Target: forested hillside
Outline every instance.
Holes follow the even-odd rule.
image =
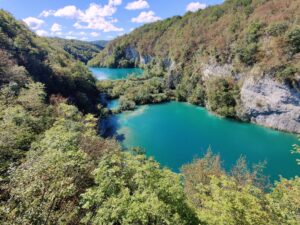
[[[95,106],[98,96],[98,91],[95,85],[95,80],[87,68],[80,62],[75,60],[66,52],[62,49],[52,44],[48,39],[39,37],[34,34],[21,22],[16,21],[9,13],[1,10],[0,15],[0,86],[14,82],[20,87],[24,87],[30,81],[34,81],[44,83],[49,98],[51,94],[60,95],[69,99],[69,101],[77,105],[80,109],[84,109],[87,113],[95,110]]]
[[[226,0],[223,4],[212,6],[194,13],[189,12],[183,16],[178,16],[142,26],[131,33],[113,41],[99,54],[88,63],[94,66],[119,67],[131,67],[138,66],[148,69],[153,76],[163,77],[164,89],[164,94],[168,94],[171,89],[175,99],[182,101],[188,101],[194,104],[203,105],[220,115],[258,123],[273,128],[300,133],[300,108],[298,103],[300,99],[300,66],[299,62],[300,44],[300,3],[296,0]],[[290,99],[288,103],[282,99]]]
[[[114,140],[101,138],[97,133],[98,118],[86,112],[93,112],[97,103],[98,91],[93,77],[82,63],[73,59],[68,53],[54,46],[45,38],[37,37],[21,22],[16,21],[9,13],[1,10],[0,15],[0,182],[0,224],[8,225],[57,224],[130,225],[134,224],[145,225],[190,225],[204,224],[215,225],[234,224],[238,225],[299,224],[300,212],[300,177],[288,180],[283,178],[275,184],[270,186],[267,179],[262,173],[262,165],[255,165],[249,169],[244,158],[239,159],[234,167],[229,172],[223,169],[220,157],[209,150],[204,158],[198,159],[182,168],[182,173],[174,173],[166,168],[162,168],[154,159],[146,158],[142,150],[121,151],[120,145]],[[145,79],[144,83],[153,86],[160,87],[160,83]]]
[[[53,46],[55,46],[59,47],[63,49],[75,58],[75,59],[80,61],[86,64],[87,62],[96,56],[96,54],[100,53],[100,51],[104,49],[106,45],[106,41],[100,41],[90,42],[75,40],[71,40],[59,38],[49,38],[49,40]]]

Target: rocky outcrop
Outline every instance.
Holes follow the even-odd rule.
[[[136,49],[132,47],[130,47],[130,46],[126,48],[125,51],[125,55],[126,59],[130,60],[135,61],[139,60],[140,56],[140,55]]]
[[[134,47],[130,46],[129,46],[125,48],[125,58],[128,60],[138,62],[143,65],[148,64],[152,61],[152,57],[149,55],[143,55],[138,52]]]
[[[222,65],[215,63],[210,63],[208,64],[203,64],[202,67],[203,80],[205,81],[214,78],[223,78],[230,77],[242,83],[240,96],[241,98],[241,107],[237,110],[239,110],[238,114],[242,119],[246,119],[257,124],[275,129],[296,133],[300,133],[300,92],[286,85],[274,80],[271,75],[257,76],[253,74],[239,73],[235,73],[233,65],[229,64]]]
[[[254,77],[250,77],[245,80],[241,89],[241,95],[242,107],[246,115],[247,115],[251,122],[268,127],[289,132],[300,133],[300,94],[297,90],[293,89],[288,86],[275,81],[269,77],[260,78],[256,80]]]
[[[215,63],[212,63],[208,64],[203,64],[202,67],[203,79],[206,80],[207,80],[213,77],[217,77],[221,78],[230,77],[234,78],[235,80],[239,80],[242,76],[242,74],[233,72],[235,71],[233,65],[229,64],[220,65],[220,64]]]

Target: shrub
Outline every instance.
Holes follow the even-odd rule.
[[[260,21],[256,21],[252,23],[251,23],[249,27],[248,28],[246,36],[246,41],[248,44],[252,43],[257,42],[259,37],[260,37],[262,33],[261,31],[263,27],[263,25]]]
[[[285,33],[288,28],[288,25],[286,23],[282,22],[283,23],[277,23],[269,25],[269,27],[267,29],[267,34],[271,36],[276,37],[281,35]]]
[[[290,31],[287,36],[287,42],[289,46],[289,50],[292,55],[293,55],[300,52],[300,28],[298,28],[300,27],[296,28]]]
[[[129,110],[134,110],[136,107],[136,105],[134,101],[129,100],[126,98],[122,96],[120,99],[120,110],[124,111]]]
[[[292,66],[284,66],[278,70],[275,76],[276,76],[276,78],[282,82],[285,82],[289,84],[289,85],[293,85],[293,84],[295,80],[295,76],[298,71],[299,73],[299,69],[296,68]]]
[[[256,43],[252,43],[238,50],[238,55],[241,62],[249,66],[253,65],[257,60],[256,55],[258,51],[258,45]]]
[[[236,112],[235,108],[237,104],[238,93],[238,89],[236,85],[235,85],[233,81],[225,79],[226,78],[220,78],[212,80],[211,79],[208,83],[207,81],[206,90],[208,103],[208,107],[214,112],[222,116],[229,117],[236,117]]]

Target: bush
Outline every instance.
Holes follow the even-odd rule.
[[[252,43],[238,50],[238,55],[241,62],[249,66],[251,66],[256,63],[257,60],[256,55],[258,51],[258,45],[256,43]]]
[[[267,34],[271,36],[276,37],[281,35],[285,33],[288,28],[288,25],[285,23],[274,23],[276,24],[271,24],[267,29]]]
[[[136,105],[134,101],[129,100],[126,98],[122,96],[120,99],[120,110],[123,111],[130,110],[134,110],[136,107]]]
[[[290,53],[293,55],[300,52],[300,28],[296,28],[292,30],[288,33],[287,38],[288,39],[287,42],[289,46]]]
[[[262,33],[261,31],[263,27],[263,25],[260,21],[256,21],[252,23],[251,23],[249,27],[248,28],[246,36],[246,41],[248,44],[257,42],[259,37],[260,37]]]
[[[275,75],[277,79],[278,79],[282,82],[285,82],[289,84],[289,85],[293,85],[293,84],[295,80],[295,76],[298,71],[299,73],[299,69],[296,68],[292,66],[283,66],[277,71],[276,75]]]
[[[208,105],[209,109],[218,114],[222,116],[229,117],[236,117],[236,111],[235,107],[237,106],[237,100],[239,93],[237,92],[239,92],[238,88],[234,82],[230,80],[226,80],[225,78],[220,78],[212,80],[211,80],[207,82],[206,89]]]

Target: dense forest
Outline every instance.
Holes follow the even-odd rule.
[[[112,98],[119,92],[127,102],[134,102],[138,104],[145,102],[165,101],[166,97],[180,101],[185,101],[198,105],[205,106],[210,110],[222,116],[248,121],[254,116],[246,110],[248,102],[243,101],[242,91],[245,83],[251,79],[258,80],[263,78],[267,84],[270,80],[288,88],[290,93],[300,92],[300,66],[299,62],[300,44],[300,6],[298,0],[227,0],[223,4],[210,6],[204,10],[200,10],[194,13],[190,12],[182,16],[176,16],[168,19],[145,25],[128,34],[113,40],[105,49],[89,62],[89,65],[109,67],[133,67],[138,66],[146,69],[154,80],[147,81],[147,87],[151,86],[148,93],[144,88],[144,94],[141,99],[125,91],[121,92],[116,90],[125,90],[129,85],[138,90],[137,85],[143,81],[133,83],[126,80],[126,84],[117,83],[114,88],[108,88],[107,92],[112,94]],[[254,111],[259,111],[268,107],[269,102],[257,102]],[[266,111],[261,114],[272,114],[272,110]],[[280,127],[273,126],[277,129],[284,129],[284,126]],[[159,86],[151,84],[160,82]],[[297,118],[294,119],[298,127]]]
[[[106,110],[98,102],[100,93],[106,91],[112,96],[121,96],[125,89],[128,96],[138,93],[132,103],[124,99],[124,108],[135,102],[145,103],[145,95],[157,101],[167,99],[175,93],[165,91],[165,81],[160,72],[160,67],[154,67],[142,78],[134,78],[124,81],[118,81],[117,85],[108,81],[96,85],[96,80],[82,62],[77,61],[70,54],[47,39],[35,35],[21,22],[17,21],[8,13],[1,9],[0,14],[0,202],[0,218],[1,224],[9,225],[14,224],[86,224],[113,225],[152,224],[162,225],[207,224],[215,225],[232,224],[240,225],[289,224],[300,224],[300,177],[288,180],[284,178],[274,184],[270,184],[262,172],[264,166],[260,164],[249,167],[242,156],[230,171],[224,171],[220,157],[209,150],[203,158],[196,159],[191,163],[182,167],[181,173],[175,173],[167,168],[162,168],[154,159],[145,157],[143,150],[136,148],[124,152],[117,140],[101,138],[98,134],[98,121]],[[225,85],[232,95],[236,95],[234,85],[227,81],[218,85]],[[294,152],[300,152],[299,146],[295,146]],[[200,86],[197,93],[202,96],[202,90]],[[130,87],[136,88],[129,93]]]
[[[100,51],[104,49],[107,43],[107,41],[98,41],[90,42],[75,40],[70,40],[59,38],[49,38],[51,45],[59,47],[63,49],[75,58],[75,59],[80,61],[86,64],[89,61],[97,55]]]

